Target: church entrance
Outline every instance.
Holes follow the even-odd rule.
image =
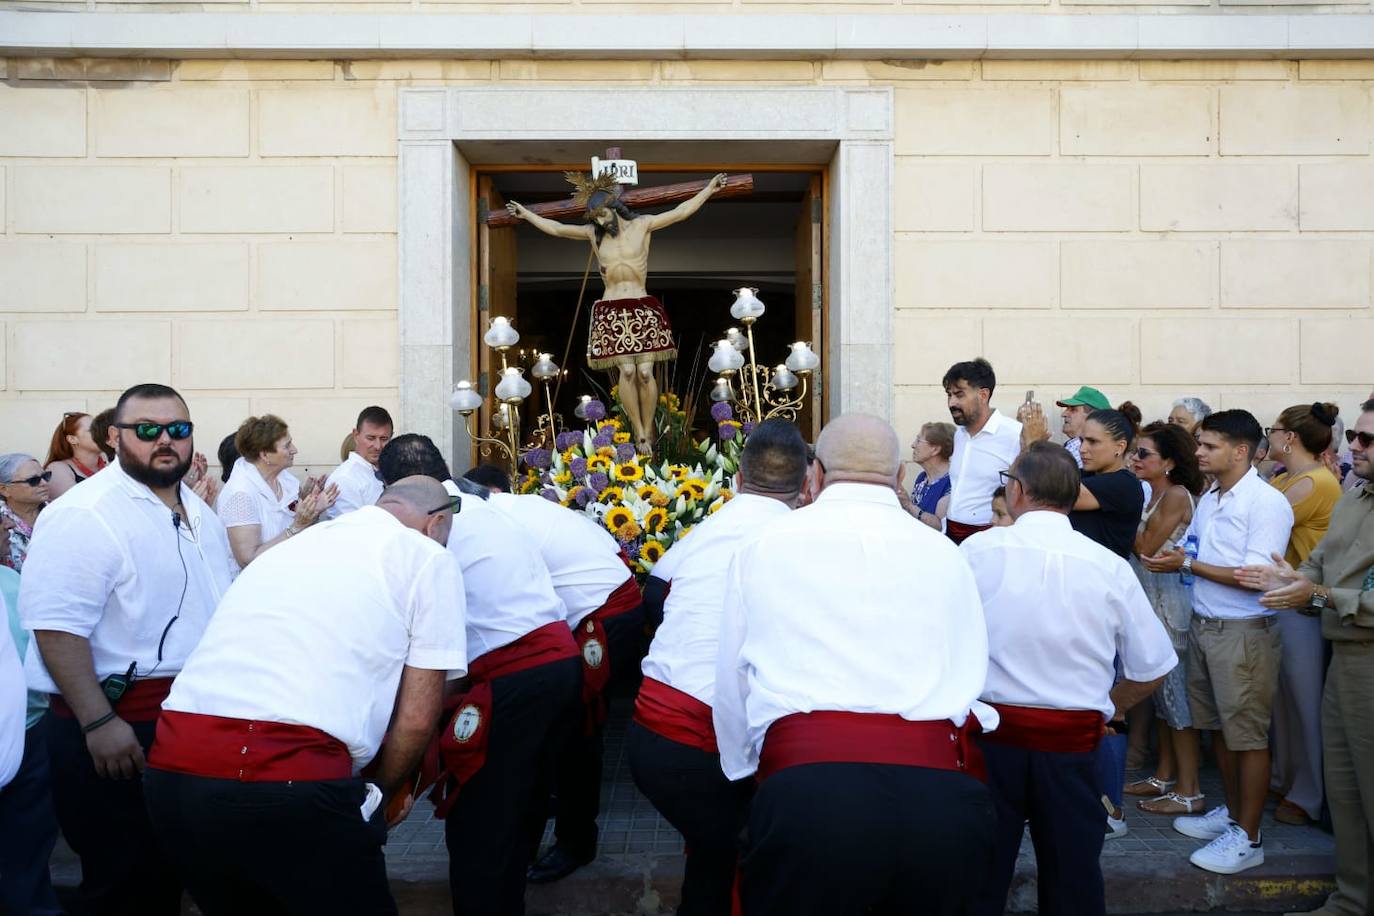
[[[639,189],[708,179],[718,172],[753,175],[753,191],[742,196],[711,199],[692,218],[654,233],[646,289],[662,303],[670,319],[678,353],[677,360],[657,365],[659,390],[675,392],[692,413],[699,438],[713,429],[708,394],[717,377],[707,366],[714,342],[737,324],[729,314],[737,287],[755,287],[767,310],[754,326],[755,351],[761,368],[783,363],[794,340],[808,341],[822,357],[821,369],[796,419],[807,439],[813,439],[825,414],[826,360],[825,177],[821,166],[729,165],[658,166],[640,161]],[[511,317],[522,339],[508,359],[527,367],[545,352],[565,371],[554,396],[553,411],[571,423],[579,395],[606,397],[618,373],[587,367],[587,346],[591,306],[602,294],[602,283],[588,243],[549,237],[523,221],[508,227],[487,227],[485,216],[514,200],[526,206],[566,199],[571,190],[562,173],[566,170],[588,171],[588,162],[563,165],[475,166],[472,190],[476,220],[474,343],[473,363],[492,390],[500,366],[480,340],[492,316]],[[549,411],[541,387],[537,382],[525,413],[529,418]],[[563,223],[582,224],[581,216],[562,218]],[[642,212],[663,212],[672,203]]]

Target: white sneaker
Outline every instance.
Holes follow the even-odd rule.
[[[1124,811],[1122,817],[1118,818],[1107,814],[1104,840],[1116,839],[1126,836],[1129,831],[1124,816]]]
[[[1204,814],[1196,816],[1180,816],[1175,818],[1172,823],[1175,830],[1183,835],[1202,840],[1212,840],[1224,834],[1232,823],[1227,806],[1223,805],[1212,809]]]
[[[1223,834],[1192,854],[1189,862],[1203,869],[1220,874],[1235,874],[1263,864],[1264,858],[1261,835],[1260,840],[1252,843],[1243,828],[1236,824],[1231,824]]]

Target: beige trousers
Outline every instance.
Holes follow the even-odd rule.
[[[1323,696],[1322,719],[1326,789],[1334,826],[1337,890],[1328,900],[1324,908],[1334,913],[1364,916],[1371,912],[1371,879],[1374,875],[1374,687],[1374,642],[1350,643],[1336,642]]]

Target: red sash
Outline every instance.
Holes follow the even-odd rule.
[[[652,678],[644,677],[636,701],[633,716],[635,722],[667,739],[696,748],[710,754],[718,754],[711,707],[692,696]]]
[[[435,803],[435,817],[444,818],[456,802],[461,786],[475,776],[485,763],[492,710],[491,680],[576,656],[578,652],[566,622],[561,619],[534,630],[512,643],[484,654],[469,664],[470,687],[465,693],[448,698],[444,705],[443,725],[425,755],[416,791],[417,795],[433,784],[430,800]]]
[[[1095,751],[1106,729],[1102,714],[1096,710],[1062,710],[992,703],[999,713],[1000,723],[997,729],[984,735],[983,740],[1030,750],[1063,753],[1083,753]]]
[[[945,525],[945,533],[955,544],[959,544],[969,537],[979,532],[987,530],[992,527],[990,524],[976,525],[961,523],[946,518]]]
[[[333,736],[313,727],[273,722],[266,722],[166,710],[161,715],[148,759],[149,766],[161,770],[209,778],[254,782],[312,781],[346,779],[352,776],[353,762],[347,747]]]
[[[957,727],[949,720],[911,721],[894,714],[866,714],[841,711],[817,711],[790,715],[772,723],[766,731],[757,775],[761,781],[784,768],[809,764],[838,762],[890,764],[959,771],[985,781],[985,772],[981,753],[971,738],[982,730],[972,713],[963,727]]]
[[[605,706],[602,695],[611,675],[609,644],[605,628],[605,621],[638,608],[642,605],[642,595],[634,577],[630,576],[607,597],[603,605],[579,622],[573,634],[583,661],[583,679],[582,698],[584,703],[596,706],[589,718],[589,728],[605,720]]]
[[[158,720],[162,703],[168,695],[174,679],[169,677],[135,680],[113,707],[118,716],[127,722],[153,722]],[[65,718],[76,718],[74,713],[61,694],[51,694],[50,707],[55,715]]]

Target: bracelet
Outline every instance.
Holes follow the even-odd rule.
[[[82,726],[81,730],[83,735],[88,734],[108,723],[116,718],[116,714],[112,709],[111,711],[88,724]]]

